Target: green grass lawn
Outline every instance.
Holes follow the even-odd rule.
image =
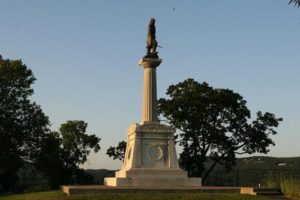
[[[59,191],[52,191],[48,192],[44,192],[32,193],[16,195],[4,196],[0,196],[0,200],[271,200],[271,198],[260,196],[243,195],[230,193],[170,193],[112,193],[106,193],[94,195],[84,195],[66,196],[63,192]]]
[[[300,180],[286,179],[285,179],[281,181],[280,185],[281,189],[285,194],[286,196],[291,198],[295,200],[300,200]]]

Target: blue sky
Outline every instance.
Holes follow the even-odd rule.
[[[269,156],[300,156],[300,115],[300,55],[300,9],[288,5],[288,0],[198,0],[182,1],[170,0],[158,1],[132,0],[128,1],[68,0],[63,1],[53,0],[49,1],[29,0],[0,0],[0,53],[4,58],[15,59],[22,59],[27,66],[32,69],[37,79],[34,86],[35,92],[33,98],[50,118],[53,130],[57,130],[60,124],[68,120],[83,120],[89,123],[88,132],[102,137],[100,153],[90,156],[88,163],[83,166],[89,168],[119,168],[121,163],[110,159],[105,154],[107,147],[113,145],[126,138],[127,127],[131,124],[140,121],[141,115],[143,69],[138,66],[138,60],[144,56],[147,27],[150,17],[157,18],[157,39],[160,46],[159,55],[164,61],[158,69],[158,97],[164,97],[168,86],[191,77],[200,82],[207,81],[212,87],[229,88],[241,94],[247,101],[253,116],[258,110],[272,112],[285,119],[277,130],[279,135],[273,136],[277,146],[271,148]]]

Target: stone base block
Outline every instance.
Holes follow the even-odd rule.
[[[122,178],[162,178],[169,179],[171,176],[172,178],[173,179],[183,178],[186,179],[187,177],[187,172],[180,169],[147,169],[143,168],[145,169],[134,169],[126,170],[122,169],[118,171],[115,173],[115,177]]]
[[[201,186],[201,187],[194,186],[182,187],[183,186],[175,187],[171,187],[153,186],[149,187],[143,186],[136,187],[124,186],[116,187],[100,185],[64,185],[61,187],[63,191],[64,192],[69,195],[86,194],[97,194],[109,193],[113,194],[118,193],[169,193],[199,193],[203,192],[208,193],[240,193],[241,188],[239,187],[205,187]]]
[[[182,187],[201,186],[201,178],[145,178],[127,178],[113,177],[109,177],[104,179],[104,185],[109,186],[156,186],[175,187],[179,186]]]

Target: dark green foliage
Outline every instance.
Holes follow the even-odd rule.
[[[27,163],[23,165],[21,169],[19,169],[17,173],[18,177],[18,181],[14,187],[14,191],[12,191],[18,193],[25,192],[31,192],[44,191],[48,191],[50,188],[48,184],[48,181],[44,178],[43,174],[36,169],[31,163]]]
[[[166,94],[171,98],[167,99],[163,98],[159,100],[158,110],[175,129],[181,130],[179,143],[183,148],[180,158],[182,167],[187,170],[190,176],[202,177],[204,181],[207,176],[214,168],[218,164],[224,165],[228,171],[235,163],[236,155],[257,153],[267,153],[269,145],[274,145],[274,142],[268,136],[276,134],[274,127],[277,127],[282,119],[276,118],[274,114],[257,112],[257,119],[250,123],[249,122],[251,115],[242,96],[228,89],[215,89],[211,87],[206,83],[198,83],[192,79],[188,79],[175,85],[169,86]],[[209,160],[213,161],[209,168],[204,164]]]
[[[71,175],[73,176],[70,182],[67,183],[70,184],[86,185],[89,185],[94,184],[94,176],[91,174],[87,172],[83,169],[79,169],[79,168],[75,170],[74,169],[74,174]]]
[[[3,60],[0,55],[0,193],[15,190],[22,191],[24,185],[28,185],[25,175],[19,183],[17,173],[24,164],[28,165],[32,165],[46,175],[52,188],[57,188],[60,184],[71,183],[91,183],[93,179],[92,175],[86,174],[83,169],[79,169],[79,165],[85,163],[91,150],[98,152],[100,148],[99,143],[100,139],[94,135],[89,135],[85,134],[87,123],[80,121],[69,121],[61,126],[60,133],[49,131],[49,119],[44,114],[39,106],[30,100],[30,97],[33,93],[32,85],[35,80],[33,73],[19,60],[14,61],[10,60]]]
[[[293,4],[292,3],[296,5],[294,6],[300,7],[300,0],[290,0],[289,4]]]
[[[64,153],[65,155],[66,153],[65,159],[70,166],[70,167],[77,166],[86,162],[87,158],[87,157],[92,149],[97,153],[100,149],[99,143],[101,139],[94,135],[89,135],[85,134],[87,126],[87,125],[88,124],[83,121],[79,121],[75,120],[76,121],[68,121],[65,123],[61,125],[60,130],[59,128],[62,138],[62,142]]]
[[[107,150],[106,154],[110,157],[113,157],[114,160],[118,159],[119,160],[124,160],[124,158],[126,150],[127,143],[124,141],[120,141],[122,142],[119,142],[117,147],[114,147],[110,146]]]
[[[91,174],[94,178],[95,185],[96,184],[98,184],[103,185],[104,183],[104,178],[107,177],[113,177],[115,174],[115,170],[99,169],[89,169],[85,170],[85,172]]]
[[[11,190],[18,178],[16,173],[21,166],[26,162],[30,162],[39,150],[41,142],[45,136],[49,131],[48,127],[49,123],[48,117],[44,115],[40,107],[36,103],[31,101],[30,97],[33,93],[32,85],[36,79],[35,78],[31,70],[19,60],[4,60],[0,55],[0,192]]]
[[[64,163],[62,159],[62,149],[61,147],[62,143],[58,133],[57,132],[53,132],[46,138],[45,138],[42,144],[42,147],[40,152],[36,158],[35,163],[36,168],[45,174],[49,182],[49,186],[52,188],[57,188],[61,183],[66,182],[63,177],[68,177],[70,176],[70,172],[68,172],[68,170],[64,168]]]
[[[94,135],[88,135],[84,132],[86,132],[87,124],[83,121],[68,121],[61,125],[59,133],[55,132],[51,133],[43,142],[43,145],[36,160],[36,167],[46,175],[52,188],[58,188],[62,184],[68,184],[72,183],[81,184],[87,184],[93,182],[93,176],[84,172],[85,170],[79,169],[79,165],[85,163],[89,154],[91,151],[98,152],[100,149],[99,143],[101,139]]]

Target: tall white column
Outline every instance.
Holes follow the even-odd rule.
[[[143,67],[144,69],[144,80],[143,93],[142,114],[142,123],[159,123],[158,117],[157,114],[157,94],[156,73],[156,67],[158,67],[162,61],[161,59],[147,58],[145,58],[140,61],[139,65]]]

